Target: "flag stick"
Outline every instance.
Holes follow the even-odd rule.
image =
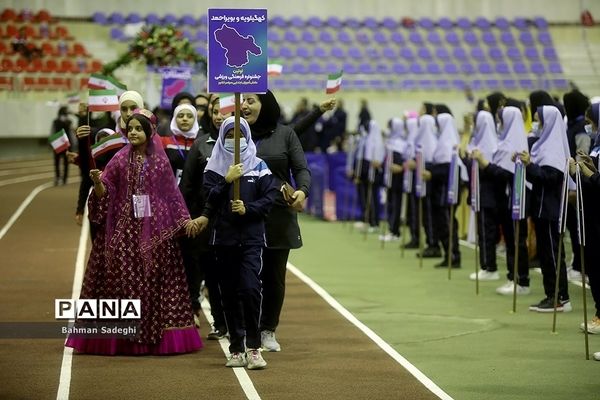
[[[583,299],[582,299],[584,322],[584,329],[586,360],[589,360],[589,347],[588,334],[587,323],[588,325],[587,318],[587,307],[586,288],[586,284],[585,279],[586,275],[585,270],[584,249],[585,245],[583,243],[580,247],[581,267],[582,294]]]
[[[402,228],[400,246],[401,253],[401,257],[404,258],[404,248],[406,244],[407,228],[407,221],[408,207],[407,200],[408,202],[408,197],[407,193],[403,191],[402,196],[402,204],[401,211],[399,215],[399,224]]]
[[[555,275],[554,302],[553,318],[552,333],[556,333],[556,320],[557,316],[558,296],[560,273],[561,263],[562,249],[564,233],[561,231],[559,236],[558,247],[558,256],[556,260]]]
[[[456,205],[452,204],[451,203],[449,212],[450,212],[449,230],[449,234],[448,236],[449,238],[447,254],[448,258],[448,280],[451,280],[452,259],[453,243],[454,212],[455,206]]]
[[[576,206],[578,219],[578,226],[580,247],[581,269],[582,293],[583,316],[585,349],[586,355],[586,360],[589,360],[589,345],[587,323],[587,308],[586,287],[585,276],[586,278],[585,265],[585,251],[584,253],[585,245],[585,225],[583,203],[583,193],[581,183],[581,171],[578,163],[576,166],[576,192],[577,202]]]
[[[368,185],[366,203],[365,209],[364,220],[365,225],[363,235],[363,239],[366,240],[368,235],[368,229],[370,226],[369,224],[371,208],[372,206],[371,201],[373,187],[372,189],[372,183],[369,179]]]
[[[480,294],[479,293],[479,278],[478,274],[479,270],[479,231],[478,233],[479,225],[478,220],[479,216],[479,212],[474,212],[475,218],[475,244],[475,273],[476,291],[476,295]]]
[[[389,228],[388,216],[389,218],[389,212],[388,208],[390,204],[390,199],[389,192],[388,190],[388,194],[386,197],[386,202],[384,210],[384,217],[382,221],[380,223],[380,230],[381,236],[380,234],[381,249],[383,250],[385,246],[386,226],[386,224]]]
[[[516,304],[517,282],[517,268],[519,260],[519,246],[520,224],[520,220],[516,219],[515,224],[514,232],[515,236],[514,240],[515,242],[515,254],[513,266],[513,307],[512,312],[516,314]]]
[[[424,247],[422,231],[423,217],[423,198],[419,196],[418,213],[418,220],[419,218],[418,224],[419,246],[419,267],[422,268],[423,266],[423,247]]]
[[[351,210],[349,210],[350,202],[350,193],[345,191],[344,195],[343,204],[345,212],[345,214],[343,217],[343,226],[346,226],[350,218],[351,212]],[[353,178],[348,179],[352,182],[354,182],[352,180]]]
[[[354,171],[354,176],[352,177],[352,181],[355,187],[354,195],[350,212],[351,214],[351,220],[354,221],[355,217],[355,210],[357,205],[359,194],[360,176],[362,169],[362,164],[363,160],[361,157],[356,163]],[[351,233],[354,228],[354,223],[351,223],[350,225]]]
[[[234,129],[234,165],[240,164],[240,115],[241,97],[240,92],[235,92],[235,106]],[[238,178],[234,182],[233,193],[233,200],[240,200],[240,183]]]

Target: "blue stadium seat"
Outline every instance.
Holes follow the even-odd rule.
[[[161,19],[157,14],[153,13],[148,13],[150,14],[146,15],[145,20],[148,25],[158,25],[162,23]]]
[[[497,41],[495,36],[493,32],[491,31],[484,31],[482,34],[481,38],[483,42],[484,43],[488,45],[496,45]]]
[[[189,14],[184,14],[179,20],[180,25],[195,26],[197,22],[196,18],[193,15]]]
[[[316,46],[313,50],[313,57],[317,58],[322,60],[327,58],[328,54],[326,49],[324,47]]]
[[[335,58],[342,59],[346,57],[345,52],[343,48],[335,46],[337,47],[331,47],[331,56]]]
[[[362,52],[360,48],[355,46],[353,46],[348,49],[348,56],[353,59],[358,60],[362,59]]]
[[[388,43],[388,39],[386,34],[383,32],[378,30],[374,32],[373,37],[374,42],[375,42],[380,45],[382,45]]]
[[[333,28],[338,29],[342,27],[342,22],[339,18],[334,16],[331,16],[327,18],[326,23],[328,26]]]
[[[524,63],[520,62],[516,62],[514,63],[513,64],[513,72],[517,74],[526,74],[529,72],[527,67]]]
[[[330,31],[326,30],[321,30],[319,33],[319,39],[322,43],[326,43],[329,44],[334,42],[334,38],[332,33]]]
[[[267,33],[267,36],[270,43],[279,43],[282,39],[279,31],[274,29],[269,29]]]
[[[426,47],[419,47],[417,51],[417,53],[418,57],[422,60],[428,61],[432,59],[432,55],[430,50]]]
[[[113,12],[108,17],[111,24],[118,25],[120,26],[125,24],[126,20],[122,13],[117,12]]]
[[[399,25],[397,20],[393,18],[389,17],[384,17],[382,21],[382,26],[390,30],[396,30]]]
[[[375,18],[371,17],[366,17],[363,21],[364,26],[372,30],[375,30],[379,28],[379,24]]]
[[[374,70],[370,63],[361,63],[359,66],[359,72],[362,74],[371,74],[375,71]]]
[[[308,47],[300,46],[296,48],[296,57],[304,59],[306,59],[310,58],[311,53]]]
[[[389,47],[384,47],[383,49],[383,53],[384,57],[391,60],[395,60],[397,57],[397,53],[393,48]]]
[[[539,60],[539,55],[536,47],[527,47],[526,49],[525,47],[524,54],[525,58],[531,61],[535,61]]]
[[[487,58],[483,49],[479,47],[473,47],[470,52],[470,57],[478,61],[483,61]]]
[[[129,14],[128,15],[126,18],[126,22],[129,23],[139,23],[143,20],[140,14],[135,12],[133,12]]]
[[[472,46],[474,46],[478,44],[478,40],[477,36],[474,32],[470,30],[466,30],[463,34],[463,41]]]
[[[353,42],[352,38],[348,31],[344,30],[340,30],[337,35],[337,38],[339,42],[345,44],[349,44]]]
[[[412,62],[409,67],[410,73],[415,74],[423,74],[425,71],[420,63],[416,62]]]
[[[299,28],[303,28],[305,25],[305,21],[299,16],[293,16],[289,18],[289,23],[292,27]]]
[[[472,23],[471,25],[471,21],[467,18],[463,17],[461,17],[457,19],[456,23],[459,28],[464,29],[471,29]]]
[[[466,52],[464,48],[460,47],[455,47],[452,52],[454,58],[458,60],[467,60],[468,58],[467,52]]]
[[[476,71],[474,67],[471,63],[467,62],[462,62],[460,68],[462,73],[465,74],[474,74]]]
[[[422,38],[421,34],[417,31],[414,30],[409,33],[409,38],[410,42],[416,45],[420,45],[424,44],[423,38]]]
[[[514,46],[516,42],[515,43],[515,39],[511,31],[503,31],[500,36],[501,41],[504,45],[509,46]]]
[[[495,26],[499,29],[502,30],[506,30],[510,28],[510,22],[504,17],[497,17],[494,21]]]
[[[447,30],[452,29],[454,25],[454,23],[450,19],[446,17],[443,17],[439,19],[438,23],[439,27],[444,29]]]
[[[356,34],[356,41],[364,45],[368,44],[370,43],[370,39],[368,34],[366,32],[358,31]]]
[[[502,81],[502,85],[504,89],[509,90],[515,90],[518,88],[516,80],[512,79],[503,79]]]
[[[539,62],[534,62],[530,64],[531,70],[531,72],[538,75],[542,75],[546,73],[546,70],[543,63]]]
[[[519,35],[519,40],[523,46],[532,46],[535,44],[533,35],[528,31],[522,31]]]
[[[536,16],[535,18],[534,16],[533,22],[538,29],[544,29],[544,30],[548,28],[548,23],[546,19],[544,17],[540,16]]]
[[[540,43],[545,46],[552,46],[552,38],[549,32],[547,31],[542,31],[538,33],[537,38],[539,42]]]
[[[427,73],[435,75],[441,74],[442,73],[442,69],[439,64],[438,64],[434,62],[429,62],[426,67],[426,69]]]
[[[177,24],[178,20],[178,19],[175,15],[168,13],[163,17],[162,22],[165,25],[173,25]]]
[[[370,46],[365,49],[366,58],[367,57],[371,59],[376,59],[380,58],[380,52],[378,48]]]
[[[346,18],[344,21],[344,25],[352,29],[357,29],[361,27],[361,23],[356,18],[350,17],[351,18]]]
[[[543,58],[547,61],[557,61],[558,59],[558,57],[554,48],[552,47],[546,47],[544,48],[543,49]]]
[[[557,62],[549,62],[548,65],[548,69],[550,73],[557,74],[562,74],[563,72],[561,65]]]
[[[450,59],[450,53],[446,47],[437,47],[435,50],[435,55],[437,59],[443,60],[445,61]]]
[[[523,30],[528,29],[528,23],[526,19],[522,17],[518,17],[513,20],[513,26],[514,26],[520,30]]]
[[[449,62],[444,64],[444,72],[447,74],[455,75],[460,73],[460,72],[456,64],[454,63]]]
[[[442,39],[438,32],[434,30],[428,32],[427,37],[428,42],[435,45],[441,45],[442,43]]]
[[[486,62],[483,62],[478,64],[478,72],[481,74],[493,74],[494,72],[494,70],[491,64]]]
[[[407,74],[409,71],[408,67],[404,64],[400,63],[394,63],[392,67],[393,72],[396,74],[400,75]]]
[[[92,16],[92,21],[93,19],[94,23],[102,25],[109,25],[110,23],[105,13],[101,12],[95,12]]]
[[[292,49],[291,48],[286,46],[281,46],[283,47],[280,47],[279,57],[286,59],[288,59],[292,58],[294,54]]]
[[[491,27],[491,23],[490,22],[487,18],[483,17],[479,17],[475,19],[475,21],[474,25],[480,29],[483,30],[487,30]]]
[[[325,71],[321,64],[317,62],[311,62],[308,66],[308,72],[312,74],[321,74],[325,73]]]
[[[498,47],[490,47],[488,51],[488,54],[489,58],[495,61],[499,61],[504,59],[504,55],[502,49]]]
[[[515,47],[508,47],[506,50],[506,56],[513,61],[517,61],[522,59],[522,56],[520,51],[519,48]]]
[[[510,66],[505,62],[498,62],[495,67],[496,73],[500,74],[507,75],[511,74]]]
[[[445,36],[446,42],[447,42],[451,45],[456,46],[458,46],[461,42],[459,37],[455,31],[448,31]]]
[[[400,58],[407,61],[414,60],[414,54],[411,48],[407,47],[402,47],[400,50]]]
[[[275,16],[269,18],[269,24],[276,27],[283,28],[287,28],[287,23],[283,17],[281,16]]]
[[[269,46],[268,49],[268,58],[273,59],[278,57],[278,53],[277,49],[273,46]]]
[[[309,30],[304,30],[302,33],[302,41],[306,43],[314,43],[317,41],[313,32]]]
[[[432,19],[427,17],[423,17],[418,20],[418,24],[421,28],[425,29],[430,30],[435,28],[435,25]]]
[[[394,31],[391,35],[391,39],[394,43],[399,44],[404,44],[405,42],[404,36],[399,32],[398,31]]]
[[[314,28],[321,28],[324,24],[323,20],[320,18],[316,16],[313,16],[308,18],[308,25]]]
[[[287,30],[284,34],[284,40],[289,43],[298,43],[299,40],[297,35],[295,31],[291,30]]]

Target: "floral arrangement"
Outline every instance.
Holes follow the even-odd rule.
[[[133,40],[129,47],[128,52],[123,54],[116,60],[105,65],[103,69],[103,73],[109,75],[115,70],[120,67],[126,65],[135,60],[143,61],[147,65],[153,67],[169,66],[192,65],[203,68],[206,64],[205,58],[198,54],[192,46],[189,40],[183,36],[182,32],[171,26],[154,26],[144,27]]]

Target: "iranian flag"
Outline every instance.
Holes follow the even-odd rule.
[[[109,76],[105,76],[100,74],[92,74],[88,80],[88,88],[97,90],[102,89],[114,89],[118,96],[128,89],[125,85],[114,78]]]
[[[114,89],[104,89],[102,90],[90,90],[89,93],[88,103],[89,111],[115,111],[119,110],[119,103],[117,95]]]
[[[235,112],[235,95],[232,93],[221,93],[219,96],[220,112],[223,116],[229,113]]]
[[[111,150],[119,149],[124,146],[127,142],[125,138],[117,133],[116,134],[110,135],[102,139],[98,142],[91,146],[91,153],[94,159]]]
[[[80,98],[79,93],[75,92],[67,95],[67,100],[69,104],[73,104],[78,103],[80,102]]]
[[[56,154],[61,153],[65,151],[69,148],[70,144],[68,137],[63,128],[60,131],[54,134],[49,137],[49,142],[53,149]]]
[[[267,67],[268,76],[278,76],[282,74],[283,66],[281,62],[281,60],[275,59],[273,60],[269,60]]]
[[[326,94],[331,94],[337,92],[341,87],[342,77],[343,71],[341,71],[335,74],[328,75],[328,78],[326,88]]]

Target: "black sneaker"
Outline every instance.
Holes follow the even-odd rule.
[[[431,246],[426,248],[423,252],[422,257],[425,258],[435,258],[442,257],[441,250],[437,247],[431,247]],[[422,256],[419,254],[417,254],[417,258],[418,257]]]
[[[410,241],[410,242],[404,245],[404,249],[417,249],[419,248],[419,244],[418,241]]]
[[[452,261],[451,268],[456,269],[461,268],[461,264],[460,259],[457,258]],[[446,259],[439,263],[434,265],[435,268],[447,268],[448,266],[448,260]]]
[[[545,313],[554,312],[554,300],[548,297],[539,302],[538,304],[531,305],[529,308],[530,311],[535,311]],[[567,298],[566,300],[559,300],[557,306],[557,312],[568,312],[572,311],[572,307],[570,302]]]
[[[226,335],[227,334],[226,330],[222,330],[212,327],[211,331],[208,333],[207,338],[209,340],[218,340],[223,339]]]

